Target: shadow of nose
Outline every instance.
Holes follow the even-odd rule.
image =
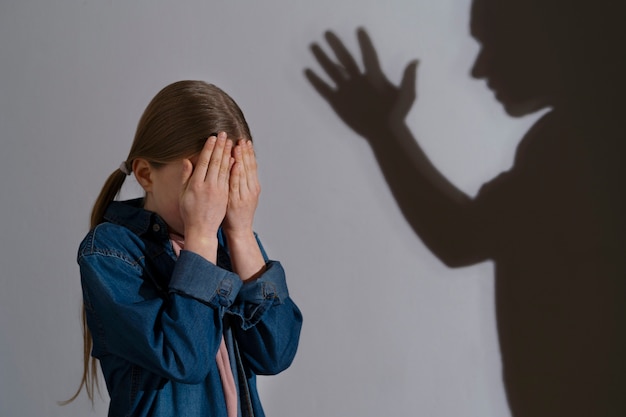
[[[486,78],[485,66],[484,64],[483,53],[479,52],[475,59],[474,63],[470,69],[469,74],[472,78],[477,79],[482,79]]]

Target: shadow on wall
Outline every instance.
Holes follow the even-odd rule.
[[[625,154],[624,105],[626,57],[622,43],[626,36],[623,2],[566,0],[474,0],[469,31],[482,46],[471,73],[474,78],[483,79],[510,116],[518,117],[546,108],[552,109],[528,131],[519,145],[513,168],[487,183],[472,200],[445,179],[429,161],[404,122],[414,100],[417,62],[408,64],[399,87],[390,83],[382,72],[373,46],[365,30],[358,30],[364,72],[334,33],[326,32],[326,39],[338,62],[326,55],[318,45],[312,44],[312,52],[336,87],[331,87],[309,69],[304,72],[314,89],[325,98],[343,121],[369,142],[385,177],[408,223],[439,259],[450,267],[470,265],[489,259],[495,261],[497,322],[503,365],[503,378],[510,407],[514,417],[573,416],[626,416],[626,300],[626,241]]]

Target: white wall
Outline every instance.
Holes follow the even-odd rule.
[[[284,262],[292,295],[306,318],[297,359],[291,368],[277,377],[261,377],[260,388],[267,414],[276,417],[420,415],[435,417],[509,416],[502,386],[494,311],[492,265],[486,264],[455,270],[448,269],[430,253],[408,227],[397,208],[367,144],[344,125],[302,76],[304,67],[320,70],[307,47],[331,28],[356,52],[355,27],[364,26],[372,37],[387,75],[397,83],[408,60],[419,57],[418,100],[408,122],[432,160],[458,187],[473,195],[483,182],[510,166],[517,142],[531,121],[508,119],[482,82],[470,79],[468,72],[478,47],[468,35],[469,0],[392,0],[384,2],[357,0],[176,1],[2,0],[0,7],[0,150],[1,233],[0,254],[0,416],[105,416],[107,400],[97,401],[94,410],[84,397],[64,408],[54,403],[71,395],[81,376],[80,286],[75,257],[77,245],[87,231],[89,211],[103,182],[127,154],[139,116],[150,99],[162,86],[180,79],[204,79],[225,89],[239,102],[251,124],[260,161],[263,192],[255,226],[271,256]],[[139,192],[132,184],[123,191],[126,196]]]

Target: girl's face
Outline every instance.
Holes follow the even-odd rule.
[[[144,209],[158,213],[163,219],[168,226],[169,231],[180,235],[184,235],[184,225],[180,211],[180,198],[185,188],[188,177],[185,177],[183,170],[183,159],[156,168],[151,166],[150,171],[150,188],[146,190],[146,196],[144,204]],[[191,162],[195,164],[195,158],[191,158]]]

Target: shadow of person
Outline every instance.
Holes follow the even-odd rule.
[[[569,416],[626,416],[626,325],[626,220],[625,176],[624,89],[625,58],[622,2],[565,0],[475,0],[472,6],[470,31],[481,46],[471,76],[484,80],[510,116],[521,116],[543,109],[550,109],[525,135],[518,147],[513,168],[485,184],[475,198],[468,197],[439,173],[426,156],[404,122],[414,100],[417,62],[409,63],[398,87],[392,84],[382,72],[375,49],[364,29],[357,33],[363,61],[364,72],[339,39],[330,31],[325,37],[336,58],[336,62],[314,43],[311,51],[335,86],[330,86],[308,68],[304,74],[318,93],[326,99],[342,120],[369,142],[388,184],[407,222],[436,256],[451,268],[493,259],[495,267],[497,325],[503,365],[503,378],[511,413],[516,417]]]

